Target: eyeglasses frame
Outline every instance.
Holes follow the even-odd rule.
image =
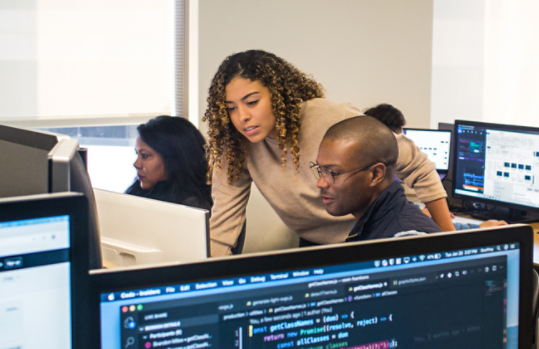
[[[320,166],[320,165],[312,161],[310,163],[310,168],[313,172],[314,175],[317,180],[321,178],[328,184],[332,185],[335,184],[335,177],[339,176],[343,174],[355,171],[360,172],[366,170],[375,165],[380,163],[384,164],[382,162],[378,162],[369,164],[362,167],[357,168],[353,169],[343,172],[335,174],[334,175],[335,172],[324,166]],[[328,173],[329,174],[330,174],[332,179],[332,183],[331,183],[326,180],[327,176],[322,174],[322,169],[327,169]]]

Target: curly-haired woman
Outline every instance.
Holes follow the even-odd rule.
[[[289,63],[273,54],[258,50],[251,50],[228,56],[220,66],[212,81],[209,92],[208,105],[203,121],[208,121],[210,169],[212,173],[212,195],[214,203],[210,224],[212,256],[229,255],[242,229],[251,185],[253,181],[285,224],[301,237],[300,245],[324,244],[344,242],[355,221],[354,216],[334,217],[328,214],[319,195],[315,179],[310,170],[310,161],[316,159],[320,142],[330,126],[346,118],[361,115],[361,111],[350,105],[340,105],[324,98],[322,86]],[[399,159],[397,165],[397,176],[410,186],[414,187],[420,199],[425,202],[437,224],[444,230],[454,230],[445,200],[446,194],[441,184],[434,165],[411,141],[401,135],[397,137],[399,146]]]

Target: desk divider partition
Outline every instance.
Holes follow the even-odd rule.
[[[118,266],[122,267],[170,262],[191,262],[206,259],[209,255],[209,214],[207,210],[119,193],[102,190],[94,189],[98,213],[101,236],[101,243],[104,262],[109,266]]]

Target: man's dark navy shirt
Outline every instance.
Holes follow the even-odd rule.
[[[393,237],[397,234],[402,232],[413,231],[428,233],[442,232],[430,217],[426,216],[416,205],[408,201],[404,193],[404,189],[400,183],[395,181],[383,191],[380,195],[369,207],[359,220],[355,224],[346,241],[360,241]]]

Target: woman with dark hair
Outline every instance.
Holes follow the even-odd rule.
[[[203,120],[209,123],[209,156],[214,204],[210,221],[211,249],[212,256],[229,255],[236,242],[244,222],[251,185],[253,181],[284,223],[301,237],[300,246],[344,242],[355,222],[354,216],[334,217],[327,213],[310,170],[310,160],[316,159],[319,147],[325,132],[334,124],[344,119],[362,114],[358,109],[348,104],[338,104],[326,99],[321,85],[289,63],[276,55],[260,50],[252,50],[231,55],[223,61],[213,79],[209,90],[208,105]],[[415,189],[419,197],[429,208],[436,223],[445,231],[454,230],[445,199],[446,195],[434,166],[414,144],[402,136],[396,136],[399,144],[399,158],[397,162],[397,176]],[[343,175],[338,178],[343,181],[349,175]]]
[[[133,195],[164,201],[211,210],[212,205],[211,192],[211,186],[206,183],[206,175],[208,171],[208,165],[205,156],[205,140],[199,131],[187,120],[181,117],[159,116],[138,127],[139,135],[136,141],[135,150],[138,156],[133,166],[137,169],[137,178],[125,193]]]
[[[403,129],[406,124],[406,121],[402,112],[396,108],[389,104],[382,103],[375,107],[367,109],[364,113],[366,115],[371,116],[377,119],[383,123],[393,131],[394,133],[399,134],[403,133]]]

